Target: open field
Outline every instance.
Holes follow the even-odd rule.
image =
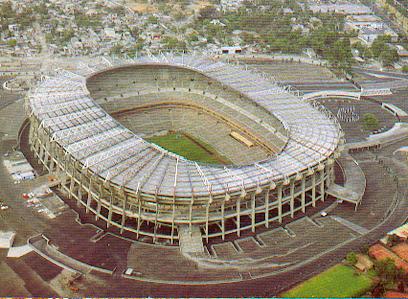
[[[198,162],[216,164],[230,164],[230,161],[224,157],[220,156],[216,152],[211,146],[193,138],[187,135],[179,133],[170,133],[163,136],[154,136],[146,139],[149,141],[156,144],[172,152],[182,156],[190,160]]]
[[[363,274],[357,275],[355,270],[351,267],[339,264],[333,267],[332,267],[318,275],[302,283],[285,293],[281,294],[281,297],[355,297],[363,294],[370,289],[372,282],[371,278],[367,275]]]
[[[157,7],[155,5],[148,3],[146,1],[130,0],[126,0],[126,5],[134,11],[140,13],[153,13],[157,11]]]

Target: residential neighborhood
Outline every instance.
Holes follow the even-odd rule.
[[[354,55],[354,64],[380,64],[400,69],[407,64],[404,55],[407,43],[405,39],[390,26],[389,22],[376,15],[371,7],[352,1],[295,1],[275,2],[247,0],[221,1],[131,1],[45,0],[35,1],[13,0],[2,2],[0,11],[1,27],[0,54],[16,57],[34,57],[40,53],[59,57],[112,55],[124,57],[131,57],[168,51],[177,52],[187,52],[196,51],[225,54],[251,54],[296,53],[301,54],[308,49],[313,49],[321,59],[329,59],[333,56],[343,55],[340,64],[333,67],[347,68],[350,63],[347,52]],[[322,51],[314,40],[325,32],[336,35],[334,42],[342,43],[347,55]],[[351,49],[370,49],[375,41],[387,36],[387,42],[383,49],[389,52],[385,59],[368,51],[364,53],[352,52]],[[236,47],[239,51],[225,51],[225,47]],[[278,30],[272,30],[277,26]]]

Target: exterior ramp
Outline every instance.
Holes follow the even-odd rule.
[[[347,201],[353,203],[357,206],[360,202],[361,198],[359,194],[358,193],[353,191],[346,187],[341,186],[336,184],[332,184],[327,191],[327,195],[328,194],[340,200]]]
[[[333,196],[340,200],[346,201],[355,204],[355,209],[357,210],[358,205],[361,204],[362,199],[365,192],[366,186],[366,179],[364,173],[358,164],[348,152],[343,152],[341,156],[338,160],[339,164],[343,171],[346,180],[344,186],[341,186],[333,183],[328,189],[327,192],[328,194]]]
[[[202,236],[199,225],[192,225],[191,227],[188,225],[179,225],[178,228],[179,240],[180,244],[179,244],[181,252],[184,255],[196,254],[200,254],[204,253],[204,247],[202,239]]]

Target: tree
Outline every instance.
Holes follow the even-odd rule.
[[[399,236],[395,234],[390,234],[392,235],[388,235],[387,241],[387,245],[391,247],[392,247],[396,245],[402,241],[400,237]]]
[[[75,31],[71,28],[68,28],[61,32],[60,37],[60,42],[64,44],[65,44],[71,40],[75,35]]]
[[[10,18],[14,18],[15,16],[15,11],[13,10],[12,3],[11,1],[5,1],[7,2],[3,2],[0,6],[0,18],[6,18],[4,19]]]
[[[371,50],[375,58],[379,58],[379,57],[384,50],[386,50],[387,46],[386,43],[390,41],[389,40],[388,36],[382,35],[380,35],[374,40],[371,46]]]
[[[174,37],[165,37],[164,39],[164,43],[167,49],[172,49],[180,51],[185,51],[187,48],[187,46],[185,42],[183,41],[181,41]]]
[[[391,66],[400,59],[397,51],[396,49],[393,49],[388,46],[381,52],[379,58],[384,66]]]
[[[392,66],[397,60],[398,62],[399,57],[398,53],[396,49],[392,48],[387,44],[391,41],[391,37],[388,35],[381,35],[376,38],[371,46],[371,50],[374,57],[380,60],[384,66]]]
[[[111,55],[121,55],[123,51],[124,50],[122,45],[120,44],[115,44],[115,45],[111,47],[110,52]]]
[[[364,45],[360,42],[354,43],[352,47],[357,50],[358,50],[359,54],[359,56],[363,58],[368,59],[372,58],[373,56],[371,49]]]
[[[157,17],[153,15],[149,15],[148,19],[147,20],[148,23],[153,24],[158,24],[158,19]]]
[[[383,282],[381,280],[373,289],[371,293],[373,298],[378,298],[382,297],[385,292],[385,287]]]
[[[46,33],[45,36],[46,41],[48,44],[53,43],[54,37],[55,36],[51,33]]]
[[[8,40],[7,44],[9,45],[7,46],[14,47],[17,45],[17,41],[14,39],[9,39],[11,40]]]
[[[391,259],[391,258],[387,258],[382,260],[376,261],[374,265],[374,269],[380,279],[385,285],[394,284],[398,279],[402,277],[403,273],[402,269],[396,267],[394,260]]]
[[[213,19],[218,17],[218,13],[217,9],[213,6],[209,5],[204,7],[199,10],[199,20],[208,19]]]
[[[379,122],[377,118],[374,114],[370,113],[367,113],[363,115],[363,123],[364,129],[368,131],[372,131],[378,129],[379,125]]]
[[[328,53],[326,55],[328,59],[332,66],[345,70],[349,70],[351,66],[352,62],[352,56],[350,43],[349,39],[345,38],[343,38],[335,41],[332,46],[328,49]]]
[[[358,260],[357,255],[355,252],[349,252],[346,257],[346,260],[349,264],[354,265],[356,264]]]

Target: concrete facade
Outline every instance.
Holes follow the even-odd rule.
[[[317,118],[309,120],[312,126],[324,125],[333,136],[326,140],[313,132],[313,142],[321,142],[321,150],[307,140],[308,136],[303,135],[305,142],[294,138],[302,133],[300,127],[292,130],[289,135],[291,123],[297,121],[291,111],[281,111],[278,123],[272,114],[268,120],[277,124],[285,118],[284,136],[267,124],[260,122],[245,110],[216,95],[209,95],[209,99],[231,108],[273,132],[277,132],[276,139],[288,143],[284,149],[278,149],[277,156],[282,155],[291,148],[298,150],[303,148],[307,153],[292,158],[287,162],[296,163],[289,167],[298,167],[295,171],[281,169],[271,170],[264,160],[245,167],[252,170],[252,177],[248,177],[247,182],[238,175],[238,168],[224,168],[223,172],[227,174],[228,179],[234,179],[238,187],[228,186],[228,182],[220,182],[220,178],[208,176],[211,171],[219,171],[213,167],[196,165],[197,179],[207,189],[205,194],[195,193],[193,187],[190,195],[179,196],[176,191],[168,193],[162,192],[159,184],[154,192],[146,192],[137,185],[137,188],[125,183],[121,184],[110,178],[123,171],[123,165],[116,169],[111,168],[116,164],[122,163],[119,150],[104,153],[103,158],[109,161],[112,172],[102,175],[90,167],[88,162],[78,158],[56,138],[55,129],[48,126],[58,119],[62,121],[63,113],[59,108],[66,109],[67,105],[63,103],[57,104],[55,110],[49,112],[43,107],[35,108],[38,102],[33,97],[27,101],[27,112],[30,124],[29,141],[31,148],[38,160],[48,172],[56,175],[59,179],[59,187],[71,198],[84,207],[87,213],[93,213],[97,219],[104,219],[107,227],[114,226],[122,232],[127,231],[135,233],[137,238],[148,237],[153,241],[164,240],[173,244],[179,241],[178,228],[188,226],[191,232],[196,231],[199,226],[204,241],[217,237],[224,239],[227,234],[241,235],[244,230],[255,232],[256,228],[262,226],[268,227],[273,222],[281,223],[284,217],[294,218],[296,212],[305,213],[307,207],[316,205],[317,201],[325,201],[326,191],[332,183],[334,176],[333,165],[342,147],[341,131],[335,122],[312,105],[302,103],[292,95],[269,83],[265,83],[274,93],[262,91],[262,99],[269,97],[289,101],[312,114]],[[177,186],[177,176],[181,177],[184,165],[191,162],[162,153],[152,161],[146,161],[152,166],[145,169],[139,168],[125,174],[134,176],[140,171],[144,172],[142,185],[155,175],[160,163],[172,158],[175,162],[174,190]],[[246,89],[251,88],[249,99],[258,97],[261,78],[253,78],[253,74],[243,73],[241,69],[229,67],[215,63],[218,69],[223,70],[228,78],[237,78],[231,86],[242,80]],[[224,192],[214,192],[208,180],[218,180],[219,184],[227,186]],[[63,92],[64,88],[70,89],[74,87],[45,88],[45,96]],[[168,91],[160,87],[156,79],[151,84],[156,87],[156,93]],[[221,83],[219,93],[234,89]],[[48,113],[56,113],[53,119],[43,120],[42,116]],[[43,99],[44,86],[38,89],[38,99]],[[192,99],[197,90],[184,87],[184,93],[192,92]],[[210,68],[213,64],[202,61],[200,67]],[[79,99],[80,104],[93,104],[87,100]],[[257,84],[248,85],[249,79],[257,80]],[[73,122],[75,114],[79,113],[66,114]],[[191,64],[188,69],[179,72],[192,73]],[[166,57],[164,64],[169,68],[169,62]],[[77,82],[78,75],[70,75]],[[190,184],[197,184],[190,176]],[[214,87],[221,81],[213,80]],[[210,92],[206,90],[201,90],[202,95]],[[198,62],[192,59],[189,64]],[[111,67],[108,72],[115,72]],[[174,78],[168,77],[169,83]],[[172,87],[174,91],[180,87]],[[187,64],[184,58],[182,63]],[[155,69],[160,72],[156,65]]]

